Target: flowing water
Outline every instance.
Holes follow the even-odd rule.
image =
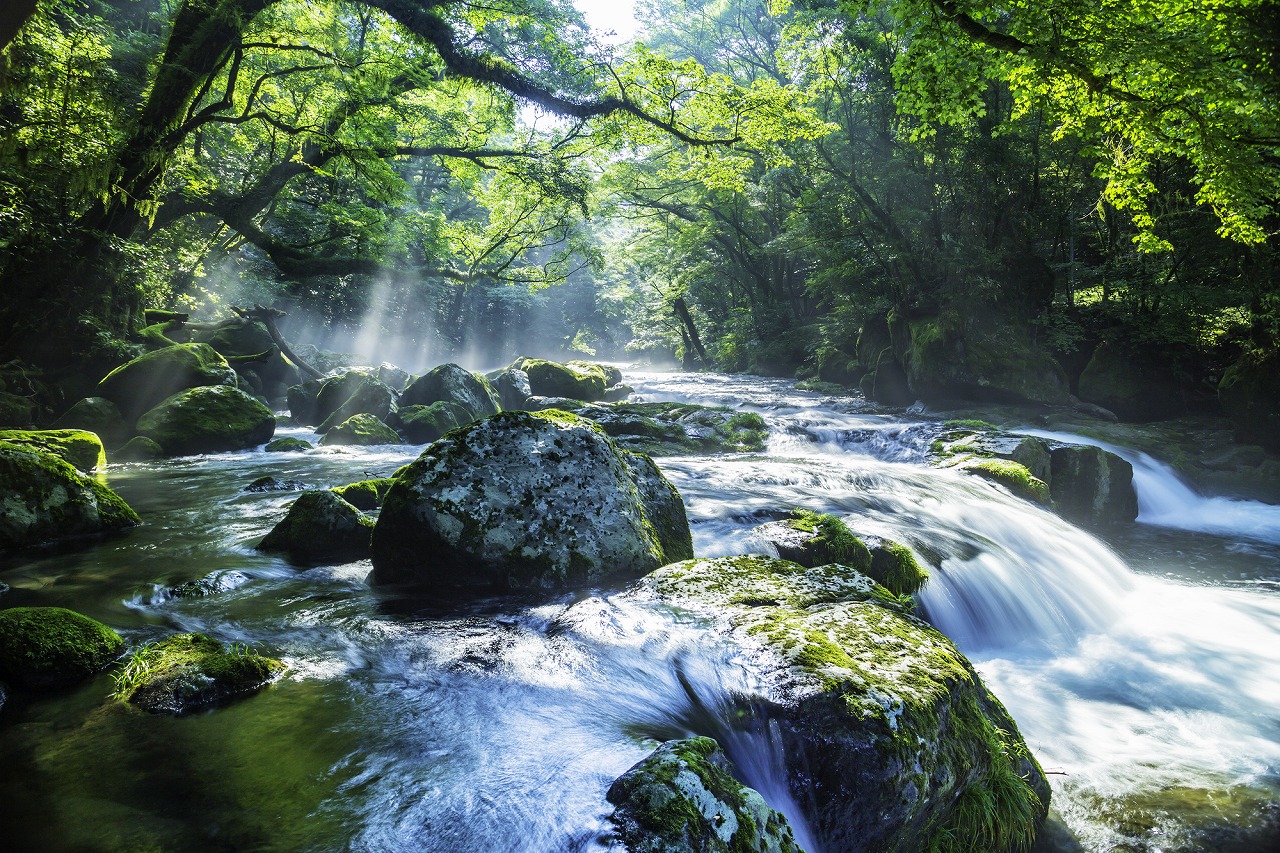
[[[719,738],[743,778],[791,817],[803,847],[818,850],[788,792],[770,731],[730,723],[729,707],[758,692],[739,658],[684,614],[644,606],[603,588],[529,600],[506,598],[464,603],[386,595],[365,585],[368,562],[301,570],[252,549],[295,496],[242,492],[261,474],[327,487],[392,472],[417,449],[319,449],[299,455],[250,452],[111,468],[110,483],[145,517],[145,527],[86,549],[15,558],[0,566],[4,606],[63,605],[104,620],[135,644],[179,630],[199,630],[286,658],[287,676],[257,696],[212,712],[177,718],[147,716],[107,702],[108,675],[56,697],[11,697],[0,712],[0,850],[278,850],[587,851],[608,849],[607,785],[663,739],[696,733]],[[1056,816],[1042,847],[1047,850],[1269,850],[1277,842],[1280,793],[1280,509],[1173,493],[1167,480],[1138,478],[1143,521],[1102,541],[984,481],[921,464],[939,425],[887,413],[862,401],[800,392],[789,382],[751,377],[627,374],[643,398],[748,406],[764,415],[772,431],[767,453],[660,460],[686,500],[699,556],[768,551],[750,529],[795,507],[838,513],[858,532],[898,538],[933,568],[920,602],[924,615],[959,644],[1012,713],[1054,783]],[[176,598],[169,588],[203,576],[218,580],[218,594]]]

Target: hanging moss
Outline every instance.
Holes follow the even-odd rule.
[[[888,540],[881,540],[870,547],[871,563],[866,573],[887,589],[899,595],[910,595],[922,588],[929,578],[929,574],[919,563],[910,549],[899,543]]]

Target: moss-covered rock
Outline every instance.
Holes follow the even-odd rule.
[[[429,405],[412,405],[403,407],[393,415],[389,423],[411,444],[425,444],[436,440],[448,432],[473,420],[470,411],[460,404],[450,401],[438,401]]]
[[[263,322],[242,318],[232,318],[207,329],[196,330],[194,340],[211,346],[225,357],[236,356],[246,356],[261,353],[269,350],[275,345]]]
[[[1024,465],[1005,459],[972,459],[961,463],[958,467],[966,473],[971,474],[1001,485],[1016,496],[1043,505],[1050,505],[1050,492],[1048,484],[1033,475]]]
[[[594,421],[624,448],[656,456],[735,452],[756,452],[764,449],[768,436],[767,426],[759,414],[727,408],[665,402],[648,403],[582,404],[574,412]]]
[[[236,388],[224,386],[195,387],[173,395],[139,418],[136,432],[154,441],[170,456],[210,453],[238,450],[263,444],[271,439],[275,429],[275,418],[271,411],[259,401]]]
[[[400,435],[372,414],[356,414],[330,429],[321,439],[319,444],[323,446],[363,446],[393,444],[401,443]]]
[[[1233,420],[1236,442],[1260,444],[1274,452],[1280,452],[1280,349],[1255,349],[1244,352],[1241,358],[1224,372],[1218,387],[1218,397],[1224,411]]]
[[[27,447],[57,456],[82,472],[89,473],[105,468],[107,463],[106,453],[101,441],[95,433],[73,429],[31,431],[13,430],[0,430],[0,442]]]
[[[304,440],[288,436],[277,438],[272,440],[265,445],[264,450],[268,452],[279,452],[284,453],[303,452],[313,449],[312,444]]]
[[[120,497],[96,479],[84,475],[59,457],[24,446],[0,442],[0,483],[5,484],[0,496],[0,552],[47,542],[105,533],[137,525],[141,520]]]
[[[617,829],[617,835],[631,853],[801,853],[785,816],[769,807],[758,792],[739,783],[731,774],[729,762],[715,741],[704,736],[664,743],[610,786],[606,798],[617,807],[610,817]]]
[[[468,421],[496,414],[501,409],[498,393],[484,376],[470,372],[456,364],[449,363],[438,366],[416,379],[406,387],[401,397],[402,404],[406,406],[428,406],[437,402],[450,402],[462,407],[469,413]]]
[[[663,560],[669,563],[694,557],[691,532],[684,503],[677,489],[667,480],[653,460],[647,455],[623,450],[623,459],[636,486],[647,517],[657,534],[663,553]]]
[[[57,607],[20,607],[0,611],[0,679],[14,685],[35,689],[51,689],[76,683],[103,669],[118,657],[123,648],[123,640],[115,631],[103,624],[73,611]]]
[[[317,431],[325,434],[356,415],[366,414],[384,422],[396,406],[396,394],[391,388],[372,375],[363,371],[348,371],[342,375],[325,380],[317,393],[314,417],[319,423]]]
[[[112,455],[117,462],[144,462],[160,458],[165,455],[164,449],[157,443],[151,439],[143,436],[135,436]]]
[[[634,392],[634,388],[626,384],[618,384],[606,388],[605,392],[602,398],[603,402],[622,402],[628,399]]]
[[[1132,522],[1138,515],[1137,495],[1133,485],[1133,469],[1130,463],[1116,455],[1097,447],[1080,445],[1063,445],[1052,449],[1050,488],[1056,510],[1064,517],[1079,524],[1096,527]]]
[[[810,567],[834,563],[849,566],[865,573],[871,567],[871,555],[867,548],[837,516],[798,509],[789,519],[765,524],[754,529],[755,535],[777,548],[779,558]]]
[[[565,364],[539,359],[525,359],[519,367],[527,374],[532,394],[537,396],[562,397],[590,402],[602,400],[607,387],[612,383],[608,382],[608,374],[602,366],[586,362],[573,362]]]
[[[914,594],[922,588],[929,578],[928,572],[919,562],[911,550],[901,543],[876,537],[868,537],[863,541],[869,551],[871,558],[870,567],[865,571],[867,575],[894,594],[901,596]]]
[[[133,654],[117,677],[116,698],[154,713],[181,714],[221,704],[256,691],[287,668],[283,662],[260,655],[243,648],[225,648],[218,641],[203,634],[190,633],[175,635],[141,648]]]
[[[431,445],[393,484],[386,497],[373,537],[374,583],[473,588],[554,588],[614,576],[638,576],[666,562],[658,527],[665,521],[651,519],[625,454],[594,423],[567,413],[550,410],[538,413],[502,413],[454,431]],[[672,542],[681,532],[669,530],[662,536]]]
[[[912,319],[908,323],[910,342],[902,361],[914,396],[927,401],[955,398],[994,402],[1016,402],[1067,403],[1069,395],[1065,373],[1051,356],[1037,348],[1029,337],[1026,324],[1002,318],[997,310],[959,312],[949,311],[927,318]]]
[[[1050,446],[1044,439],[1002,432],[993,425],[980,421],[947,421],[948,430],[940,435],[933,445],[934,456],[941,459],[960,459],[971,456],[1004,459],[1021,464],[1029,470],[1033,476],[1048,482],[1051,477]]]
[[[257,550],[284,552],[292,562],[303,564],[337,564],[369,557],[371,533],[375,523],[331,489],[304,492],[293,504],[286,515],[257,546]]]
[[[380,507],[393,481],[391,478],[381,478],[361,481],[331,489],[338,496],[360,510],[367,511]]]
[[[641,593],[705,616],[728,640],[747,648],[749,665],[764,688],[767,712],[779,734],[794,795],[811,804],[810,821],[824,850],[1028,849],[1047,811],[1050,788],[1001,702],[989,693],[972,666],[943,634],[906,613],[898,598],[855,570],[839,566],[809,567],[765,557],[728,557],[687,561],[660,568],[643,580]]]
[[[117,406],[105,397],[89,397],[80,400],[52,424],[53,429],[73,429],[86,430],[96,434],[104,444],[113,448],[127,440],[130,435],[130,429]]]
[[[236,374],[222,355],[206,344],[195,343],[172,346],[150,352],[111,371],[98,385],[98,395],[115,403],[126,420],[133,420],[175,394],[186,389],[209,386],[236,386]]]
[[[1098,346],[1080,376],[1078,384],[1078,396],[1083,401],[1103,407],[1125,421],[1149,421],[1173,417],[1185,413],[1186,409],[1180,386],[1168,360],[1158,356],[1136,357],[1115,346],[1105,343]]]

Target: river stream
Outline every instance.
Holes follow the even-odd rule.
[[[201,631],[285,658],[290,672],[258,695],[211,712],[176,718],[148,716],[108,702],[109,674],[55,697],[11,697],[0,713],[0,850],[601,851],[609,848],[607,785],[664,739],[695,733],[720,738],[743,779],[789,815],[808,853],[820,853],[788,791],[770,734],[728,724],[730,704],[757,691],[736,651],[717,641],[695,619],[616,596],[622,587],[548,596],[453,602],[386,594],[364,584],[368,561],[301,570],[252,548],[282,515],[296,493],[246,494],[244,486],[263,474],[325,488],[393,472],[421,448],[319,448],[304,454],[239,453],[111,467],[109,482],[146,520],[144,527],[85,549],[13,558],[0,565],[4,606],[59,604],[101,619],[136,644],[177,631]],[[1054,816],[1038,848],[1047,851],[1264,851],[1280,840],[1280,506],[1199,496],[1158,461],[1123,450],[1139,471],[1140,522],[1100,539],[982,480],[923,464],[938,423],[891,413],[863,401],[798,391],[791,382],[756,377],[627,373],[640,398],[741,406],[762,413],[771,428],[767,453],[659,459],[686,501],[698,556],[768,551],[750,529],[794,507],[837,513],[857,532],[902,540],[932,567],[920,599],[922,615],[955,640],[1011,712],[1054,786]],[[217,580],[217,594],[177,598],[170,588],[201,577]],[[277,432],[315,440],[305,429],[286,428]]]

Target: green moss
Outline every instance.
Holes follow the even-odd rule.
[[[347,445],[363,446],[401,443],[398,434],[374,415],[362,413],[352,416],[328,431],[319,442],[321,446]]]
[[[172,346],[150,352],[112,371],[99,382],[98,394],[117,404],[125,418],[134,419],[181,390],[202,386],[235,386],[237,376],[225,359],[217,351],[205,344],[196,343]]]
[[[983,777],[967,786],[945,819],[929,840],[927,848],[931,853],[980,853],[984,851],[1003,851],[1024,853],[1032,848],[1045,806],[1029,783],[1017,770],[1017,763],[1033,760],[1019,739],[984,720],[984,733],[991,761]]]
[[[114,630],[94,620],[70,610],[56,607],[20,607],[0,611],[0,680],[32,688],[52,688],[75,683],[104,668],[118,656],[123,647],[123,640]]]
[[[902,596],[914,594],[928,581],[929,574],[919,563],[910,549],[896,542],[883,540],[870,550],[871,562],[867,573],[875,580],[893,593]]]
[[[106,467],[107,461],[105,450],[99,437],[91,432],[74,429],[32,431],[16,430],[0,430],[0,441],[12,444],[30,447],[38,451],[55,455],[84,472],[91,472]]]
[[[1042,480],[1033,476],[1025,466],[1013,461],[1001,459],[986,459],[979,461],[971,461],[963,464],[962,469],[966,472],[989,480],[1003,486],[1016,496],[1044,505],[1050,504],[1050,494],[1048,485]]]
[[[388,478],[366,480],[331,489],[337,495],[358,509],[366,511],[380,507],[393,480]]]
[[[295,501],[284,518],[257,545],[257,550],[285,552],[293,561],[304,563],[339,563],[368,556],[374,522],[332,490],[306,491]]]
[[[836,563],[850,566],[864,573],[871,567],[871,555],[865,544],[858,539],[840,519],[833,515],[818,513],[807,510],[796,510],[786,524],[794,529],[815,535],[804,543],[805,550],[813,553],[814,563]]]
[[[207,386],[190,389],[171,396],[142,416],[137,422],[137,432],[161,445],[167,455],[184,455],[239,450],[263,444],[271,439],[275,429],[275,417],[265,405],[237,388],[222,386]]]
[[[268,452],[303,452],[312,449],[312,445],[308,441],[287,436],[274,439],[266,444],[264,450]]]
[[[525,371],[528,376],[531,390],[534,395],[549,397],[562,397],[590,402],[602,399],[608,384],[606,372],[599,366],[583,362],[576,362],[566,365],[540,359],[525,359],[519,368]]]
[[[953,429],[978,430],[995,430],[999,429],[995,425],[983,420],[975,419],[953,419],[944,422],[944,426]]]
[[[224,648],[221,643],[205,635],[192,633],[175,635],[157,643],[144,646],[135,652],[116,678],[115,698],[135,704],[155,713],[182,713],[217,703],[258,688],[287,668],[281,661],[256,654],[243,647]]]
[[[433,442],[452,430],[474,421],[473,413],[464,406],[452,401],[438,401],[427,405],[413,405],[402,408],[395,414],[392,422],[410,443],[420,444]]]
[[[5,483],[5,492],[0,495],[0,551],[79,536],[98,534],[140,524],[140,518],[120,497],[97,479],[83,475],[67,462],[52,454],[42,453],[27,446],[0,442],[0,483]]]

